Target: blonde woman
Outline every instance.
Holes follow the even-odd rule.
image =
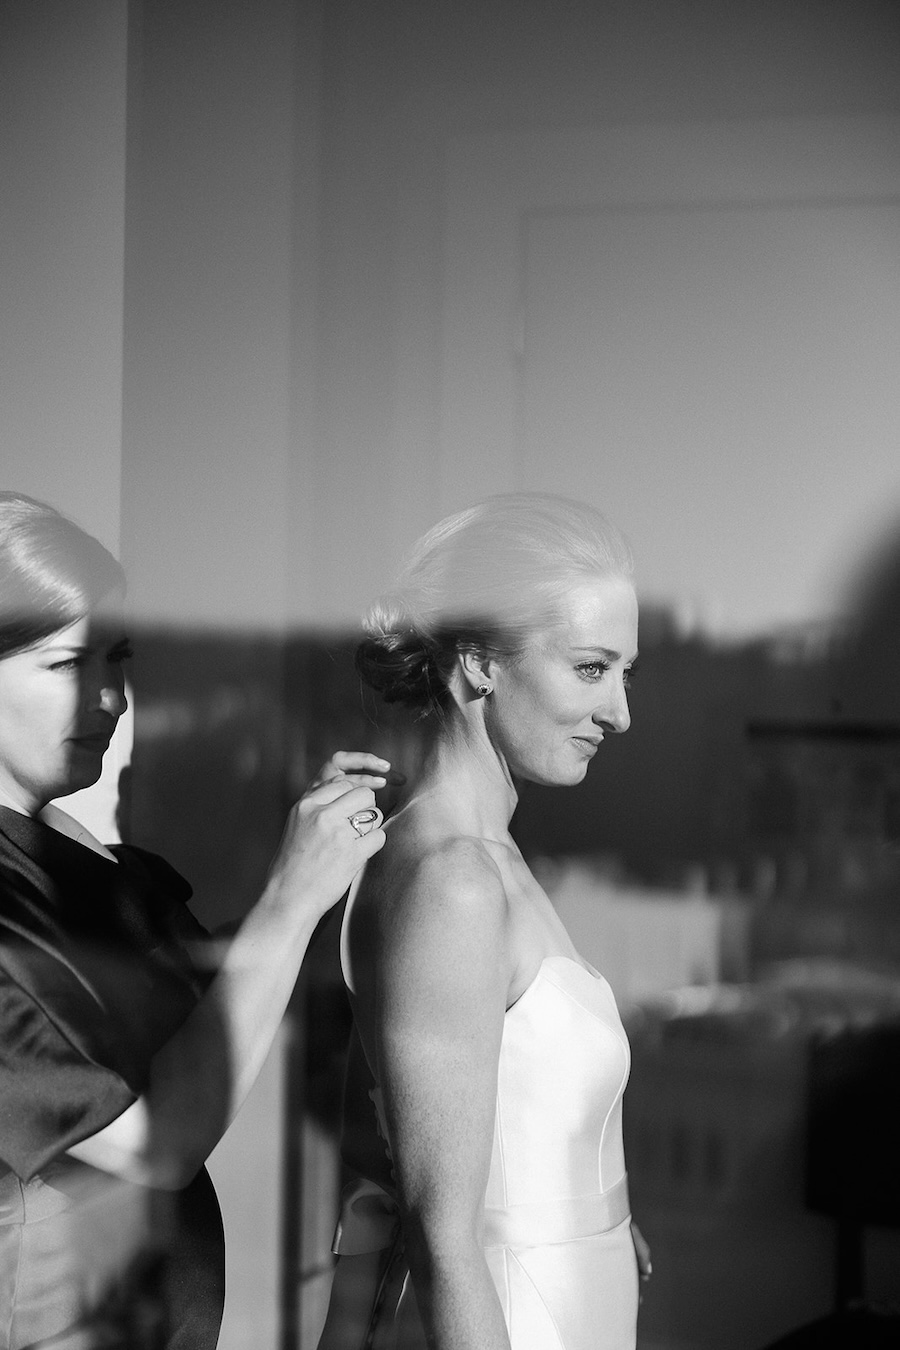
[[[609,984],[583,961],[509,833],[521,780],[568,788],[581,782],[606,738],[629,729],[627,688],[637,654],[637,612],[629,551],[617,531],[593,508],[560,498],[527,494],[496,497],[440,523],[416,545],[391,595],[372,610],[358,655],[359,672],[387,698],[433,718],[436,734],[421,777],[386,826],[387,846],[366,867],[343,920],[342,960],[356,1027],[347,1087],[344,1157],[360,1178],[346,1196],[335,1246],[340,1255],[321,1350],[634,1350],[640,1274],[649,1274],[647,1249],[631,1223],[622,1140],[621,1102],[629,1067],[628,1047]]]

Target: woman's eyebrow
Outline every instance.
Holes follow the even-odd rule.
[[[572,652],[597,653],[614,662],[622,659],[622,654],[616,650],[607,648],[598,644],[597,645],[581,646],[574,646],[570,649]],[[636,651],[629,664],[634,664],[638,658],[638,652]]]
[[[85,656],[102,649],[106,649],[111,654],[115,654],[120,651],[131,647],[131,640],[127,635],[116,638],[113,642],[109,642],[101,636],[94,642],[85,644],[75,643],[61,643],[43,647],[42,651],[49,655],[66,654],[80,656]]]

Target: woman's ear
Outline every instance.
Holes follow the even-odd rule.
[[[472,697],[483,698],[493,692],[493,682],[490,671],[491,661],[483,650],[473,648],[459,651],[458,658],[460,667],[466,688]]]

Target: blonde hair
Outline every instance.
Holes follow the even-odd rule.
[[[395,588],[372,607],[364,621],[366,635],[357,652],[357,667],[364,679],[390,702],[400,702],[426,713],[446,702],[448,680],[458,653],[469,649],[512,656],[535,630],[552,622],[563,595],[578,578],[611,575],[632,576],[631,552],[620,532],[594,507],[555,495],[522,493],[497,495],[439,522],[416,543],[401,569]]]

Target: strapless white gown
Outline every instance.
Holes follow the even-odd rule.
[[[531,985],[507,1012],[500,1051],[493,1149],[485,1200],[485,1255],[507,1322],[512,1350],[633,1350],[636,1339],[638,1272],[631,1234],[622,1135],[622,1098],[630,1063],[628,1044],[608,981],[571,958],[555,956],[545,959]],[[379,1307],[366,1335],[346,1341],[346,1350],[426,1350],[391,1200],[382,1188],[364,1180],[346,1195],[334,1250],[360,1253],[394,1245],[393,1259],[381,1262],[381,1287],[370,1294]],[[370,1094],[378,1107],[377,1089]]]
[[[638,1298],[637,1264],[631,1236],[622,1134],[622,1098],[630,1063],[628,1045],[611,989],[605,979],[567,957],[546,958],[533,982],[506,1015],[500,1054],[493,1150],[485,1201],[486,1257],[504,1310],[513,1350],[631,1350],[635,1345]]]

